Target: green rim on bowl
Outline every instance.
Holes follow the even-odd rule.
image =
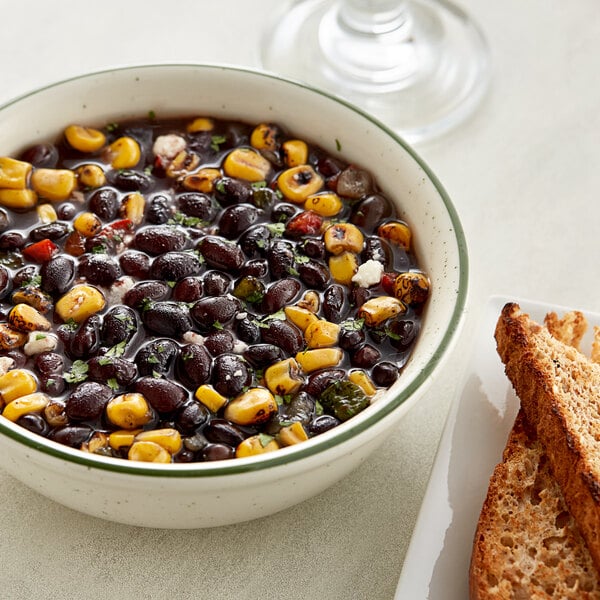
[[[283,82],[325,97],[357,113],[388,135],[403,148],[423,170],[439,194],[446,208],[456,238],[459,268],[459,276],[456,300],[445,334],[427,363],[410,384],[366,418],[347,421],[343,429],[336,429],[329,437],[313,438],[309,442],[257,457],[210,463],[171,464],[158,466],[145,463],[132,463],[123,460],[87,455],[80,450],[68,448],[30,433],[4,419],[0,419],[0,433],[26,446],[52,456],[87,467],[132,475],[183,478],[224,476],[271,468],[300,460],[315,455],[349,440],[380,421],[401,405],[425,383],[448,350],[459,328],[465,309],[468,285],[468,259],[465,235],[457,213],[447,193],[435,175],[417,154],[404,140],[378,120],[350,103],[331,94],[298,81],[254,69],[207,64],[180,63],[133,66],[99,71],[74,77],[42,87],[18,97],[0,106],[0,112],[26,98],[67,83],[117,71],[122,72],[156,68],[198,68],[206,70],[234,71]]]

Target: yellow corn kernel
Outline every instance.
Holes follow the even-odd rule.
[[[195,153],[185,150],[183,150],[178,153],[168,165],[165,171],[168,177],[175,178],[184,175],[193,171],[200,165],[200,157]]]
[[[37,194],[34,190],[28,189],[21,189],[17,190],[11,189],[0,189],[0,205],[16,210],[27,210],[33,207],[37,204],[38,198]]]
[[[223,169],[226,175],[252,182],[265,181],[271,170],[271,166],[268,160],[256,151],[249,148],[236,148],[227,155],[223,164]]]
[[[215,413],[227,403],[228,399],[214,389],[211,385],[206,384],[198,387],[195,393],[195,398],[210,410]]]
[[[31,187],[39,196],[54,201],[60,201],[68,199],[76,187],[76,176],[73,171],[66,169],[59,169],[41,168],[33,171],[31,178]]]
[[[324,217],[332,217],[339,214],[343,207],[342,201],[338,195],[332,192],[321,192],[323,193],[314,194],[308,197],[305,202],[304,205],[305,210],[310,210]]]
[[[306,327],[319,320],[315,313],[303,307],[296,305],[285,306],[284,311],[287,319],[303,331],[304,331],[308,328]]]
[[[21,417],[26,414],[41,412],[49,402],[50,398],[46,394],[39,392],[35,392],[15,399],[7,403],[2,413],[4,417],[13,422],[15,422]]]
[[[364,319],[366,326],[374,327],[378,326],[387,320],[405,312],[407,307],[401,301],[394,297],[388,296],[379,296],[368,300],[358,309],[358,319]]]
[[[428,277],[422,272],[415,271],[398,274],[394,282],[394,293],[395,297],[405,304],[410,305],[416,305],[424,303],[429,296],[430,284]]]
[[[409,250],[411,246],[412,232],[406,223],[399,221],[389,221],[379,226],[377,230],[378,235],[405,250]]]
[[[128,219],[135,225],[139,225],[143,220],[146,202],[144,196],[138,192],[134,192],[127,195],[122,201],[120,209],[120,215],[124,218]]]
[[[277,440],[281,446],[290,446],[308,440],[308,436],[301,422],[296,422],[288,426],[282,428],[277,435]]]
[[[139,428],[148,423],[152,418],[152,412],[144,396],[139,393],[126,393],[112,398],[108,403],[106,407],[106,415],[109,421],[114,425],[123,429],[130,430]]]
[[[27,187],[28,177],[32,170],[32,165],[27,162],[8,157],[0,157],[0,188],[4,188],[16,190],[21,190]]]
[[[127,136],[122,136],[108,146],[108,160],[114,169],[127,169],[135,167],[139,163],[141,156],[140,146],[136,140]]]
[[[272,393],[282,396],[293,394],[299,390],[303,383],[303,380],[299,373],[299,366],[297,362],[294,358],[288,358],[270,365],[265,371],[264,376],[266,385]]]
[[[141,432],[141,429],[136,429],[132,430],[118,430],[110,433],[108,440],[110,447],[116,450],[120,450],[122,448],[128,448],[133,444],[135,440],[135,436]]]
[[[135,461],[157,463],[170,463],[172,460],[171,454],[157,443],[150,441],[136,441],[131,447],[128,452],[128,459]]]
[[[305,340],[309,348],[323,348],[336,345],[339,337],[340,326],[336,324],[323,319],[320,319],[310,324],[307,328],[304,333]]]
[[[48,224],[54,222],[58,219],[57,213],[52,205],[47,203],[36,206],[36,211],[40,222],[44,224]]]
[[[48,313],[54,306],[51,296],[44,292],[39,288],[32,286],[26,286],[16,290],[11,297],[12,303],[15,304],[24,303],[30,305],[42,314]]]
[[[302,203],[310,196],[319,192],[322,188],[324,183],[322,177],[309,165],[301,165],[287,169],[277,177],[277,185],[282,194],[289,200],[296,203]]]
[[[66,322],[72,319],[78,324],[93,314],[95,314],[103,309],[106,303],[104,296],[101,291],[94,287],[87,284],[81,284],[75,286],[61,297],[57,302],[55,306],[55,311],[62,320]]]
[[[27,341],[27,334],[15,330],[5,323],[0,323],[0,348],[3,350],[11,350],[22,347]]]
[[[214,168],[203,168],[194,173],[186,176],[183,180],[182,184],[185,189],[196,191],[209,194],[213,192],[215,188],[215,182],[222,177],[221,170]]]
[[[83,443],[80,448],[83,451],[91,453],[96,453],[108,447],[109,436],[105,433],[100,431],[96,431],[89,440]]]
[[[49,331],[51,328],[51,323],[33,307],[24,303],[19,303],[10,310],[7,320],[8,324],[14,329],[21,332],[42,331]]]
[[[164,448],[166,450],[172,455],[173,455],[180,451],[182,447],[182,441],[180,433],[176,429],[170,428],[159,429],[143,431],[135,436],[135,442],[142,441],[148,441],[153,442]]]
[[[239,425],[253,425],[263,423],[269,420],[272,415],[278,411],[277,404],[274,397],[268,389],[256,387],[247,390],[232,400],[225,409],[224,414],[225,418]]]
[[[262,123],[255,127],[250,136],[250,145],[259,150],[266,150],[273,151],[277,149],[279,144],[279,137],[281,136],[281,132],[275,124]]]
[[[94,152],[102,148],[106,142],[106,138],[104,134],[98,130],[77,125],[70,125],[65,130],[64,134],[67,141],[72,148],[87,153]]]
[[[349,252],[345,252],[339,255],[330,257],[328,262],[331,275],[334,280],[338,283],[346,285],[350,285],[352,278],[356,273],[358,269],[358,263],[356,254]]]
[[[73,221],[73,226],[75,230],[85,237],[92,237],[100,232],[103,226],[101,221],[97,215],[91,212],[86,211],[79,214]]]
[[[293,167],[306,164],[308,159],[308,146],[303,140],[286,140],[282,145],[285,164],[289,167]]]
[[[369,376],[365,371],[361,370],[352,370],[348,376],[349,381],[359,386],[367,396],[373,396],[376,392],[376,387],[373,382]]]
[[[29,395],[37,391],[37,381],[31,372],[25,369],[12,369],[0,377],[0,397],[5,404],[11,402],[20,397]]]
[[[337,366],[341,361],[344,353],[338,348],[320,348],[303,351],[296,354],[296,360],[304,372],[309,373],[321,368],[327,368]]]
[[[214,122],[211,118],[200,117],[195,119],[190,123],[186,127],[187,132],[191,133],[211,131],[214,129]]]
[[[93,164],[88,164],[77,168],[76,173],[81,187],[92,189],[98,188],[106,184],[107,180],[104,172],[100,166]]]
[[[350,223],[339,223],[330,226],[324,233],[324,241],[327,252],[337,255],[347,252],[360,253],[363,247],[364,237],[361,231],[354,225]]]
[[[297,302],[297,306],[298,306],[316,314],[319,310],[320,304],[320,299],[318,294],[312,290],[308,290],[303,296],[301,300]]]
[[[280,447],[276,440],[270,436],[263,434],[259,434],[247,438],[236,447],[236,458],[241,458],[253,456],[278,450]]]

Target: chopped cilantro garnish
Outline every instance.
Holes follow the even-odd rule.
[[[263,180],[264,181],[259,181],[251,183],[251,187],[254,189],[258,189],[263,188],[267,186],[267,182]]]
[[[163,375],[159,372],[154,370],[152,372],[152,376],[155,378],[161,378],[162,376]]]
[[[154,110],[150,110],[148,113],[148,118],[151,120],[155,120],[156,118],[156,114]]]
[[[41,284],[42,279],[41,275],[37,274],[32,277],[32,278],[28,280],[23,283],[22,287],[39,287]]]
[[[220,180],[215,184],[215,189],[220,193],[226,193],[224,181]]]
[[[222,324],[218,321],[214,321],[216,322],[213,322],[213,327],[218,330],[223,330],[224,328]]]
[[[72,363],[70,371],[66,372],[63,376],[65,380],[69,383],[78,383],[86,380],[89,368],[88,364],[84,361],[80,360],[76,360]]]
[[[356,319],[350,318],[340,323],[340,327],[347,330],[353,330],[357,331],[362,329],[364,325],[365,321],[364,319]]]
[[[102,365],[100,366],[105,366],[112,363],[112,358],[105,356],[103,356],[98,358],[98,364]]]
[[[64,326],[71,331],[75,331],[78,327],[78,324],[74,319],[70,318],[65,322]]]
[[[336,146],[337,151],[341,151],[342,147],[340,142],[339,139],[336,138],[335,140]]]
[[[144,312],[151,308],[153,306],[153,302],[151,299],[146,297],[142,301],[140,307],[141,311]]]
[[[46,338],[46,334],[41,333],[37,333],[35,337],[35,340],[42,340]]]
[[[263,448],[267,446],[270,442],[274,440],[274,436],[269,435],[264,433],[261,433],[257,435],[260,443]]]
[[[318,400],[315,403],[315,414],[318,416],[320,416],[324,414],[324,410],[322,406]]]
[[[107,124],[105,128],[108,133],[112,132],[119,128],[119,124],[114,122],[112,123]]]
[[[109,378],[106,383],[113,391],[115,391],[119,389],[119,385],[116,379],[117,378]]]
[[[97,245],[93,247],[91,251],[94,254],[102,254],[106,253],[106,249],[105,248],[103,245]]]
[[[154,355],[152,354],[148,357],[147,361],[148,363],[153,364],[157,364],[160,362],[158,358]]]
[[[273,236],[277,237],[282,236],[285,230],[285,224],[283,223],[270,223],[266,225],[267,228]]]
[[[222,135],[213,135],[211,138],[211,148],[217,153],[220,149],[220,145],[226,142],[226,137]]]
[[[293,267],[289,267],[288,269],[288,273],[293,276],[299,276],[299,272]]]
[[[123,341],[110,348],[106,353],[105,356],[112,358],[118,358],[124,354],[127,341],[123,339]]]
[[[296,263],[301,264],[305,264],[309,262],[310,260],[309,256],[301,255],[296,254],[294,258]]]

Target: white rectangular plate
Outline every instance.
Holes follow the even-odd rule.
[[[468,572],[474,533],[493,469],[500,460],[517,412],[519,403],[505,374],[503,366],[496,352],[494,329],[503,305],[510,301],[518,302],[522,310],[541,323],[547,311],[555,311],[559,316],[572,309],[525,300],[492,297],[486,306],[474,340],[473,349],[462,386],[452,404],[432,470],[431,476],[407,553],[396,592],[395,600],[466,600],[468,596]],[[589,354],[593,325],[600,325],[600,315],[585,312],[589,327],[582,344],[582,351]]]

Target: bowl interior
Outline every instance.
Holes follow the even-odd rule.
[[[159,65],[120,69],[83,76],[42,89],[11,102],[0,109],[0,155],[13,155],[32,143],[56,138],[68,123],[98,125],[155,112],[158,117],[195,116],[202,115],[237,119],[251,122],[274,121],[300,136],[371,171],[383,192],[398,205],[400,215],[411,225],[419,263],[432,279],[432,290],[419,340],[400,378],[383,398],[355,417],[331,431],[294,447],[284,449],[267,456],[231,461],[221,464],[164,465],[152,466],[96,457],[46,441],[0,417],[0,432],[52,454],[89,465],[135,473],[168,473],[173,475],[226,474],[288,462],[337,445],[364,431],[392,413],[397,420],[416,402],[418,389],[427,381],[454,339],[462,317],[467,293],[467,253],[462,227],[453,206],[439,182],[409,146],[378,122],[356,108],[321,91],[271,75],[237,68],[203,65]]]

